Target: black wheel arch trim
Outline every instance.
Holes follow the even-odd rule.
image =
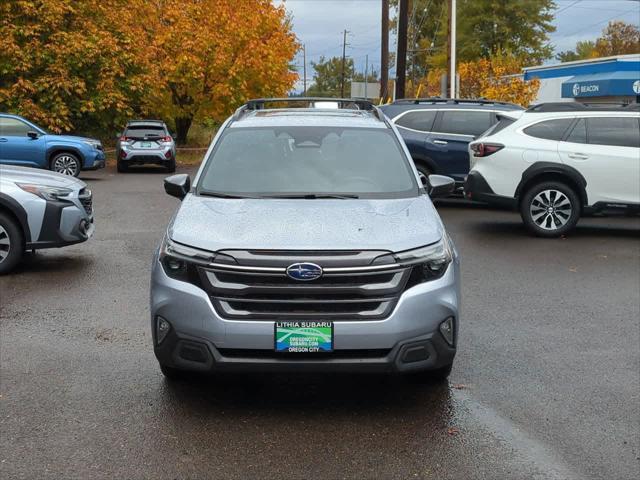
[[[423,156],[418,154],[413,154],[412,152],[412,158],[417,168],[417,164],[421,163],[427,166],[433,174],[437,174],[439,169],[438,168],[434,161],[428,157]]]
[[[0,208],[6,209],[8,211],[17,219],[23,232],[25,242],[31,242],[31,233],[29,228],[27,214],[23,207],[14,199],[6,194],[0,192]]]
[[[523,188],[538,177],[544,175],[553,174],[566,177],[572,181],[579,189],[578,193],[584,206],[588,205],[588,199],[586,190],[587,182],[583,175],[576,169],[568,165],[551,162],[535,162],[524,171],[515,192],[515,197],[519,199],[523,192]]]
[[[86,162],[83,154],[78,148],[71,146],[58,145],[50,147],[47,151],[47,163],[49,168],[51,168],[51,163],[55,155],[65,153],[71,153],[79,159],[81,168],[84,168]]]

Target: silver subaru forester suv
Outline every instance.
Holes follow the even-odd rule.
[[[366,101],[303,99],[262,99],[248,102],[220,127],[193,182],[184,173],[165,179],[165,190],[182,201],[153,260],[150,302],[154,351],[165,376],[176,379],[185,371],[323,371],[428,373],[425,378],[447,378],[456,352],[459,321],[460,279],[458,255],[429,197],[451,193],[454,181],[437,175],[420,177],[395,126],[373,105]]]

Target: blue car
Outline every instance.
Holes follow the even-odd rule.
[[[524,109],[520,106],[508,103],[486,100],[471,100],[436,98],[398,100],[380,108],[396,125],[411,154],[417,169],[427,177],[431,174],[445,175],[454,179],[457,185],[461,186],[470,169],[467,145],[475,138],[497,123],[502,113],[506,119],[518,117]]]
[[[55,135],[51,134],[20,116],[0,113],[0,164],[5,164],[48,169],[58,173],[77,177],[81,170],[93,170],[105,167],[105,156],[101,142],[95,139],[64,135]]]

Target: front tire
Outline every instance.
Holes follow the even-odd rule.
[[[0,275],[8,273],[16,266],[23,256],[24,250],[24,241],[22,231],[16,222],[11,217],[4,213],[0,212]]]
[[[420,173],[424,175],[425,175],[428,179],[429,175],[433,174],[432,170],[422,162],[416,162],[415,164],[417,169]]]
[[[561,182],[543,182],[532,186],[524,193],[520,206],[520,211],[523,221],[528,229],[537,236],[551,238],[562,236],[574,229],[580,216],[581,208],[579,196],[571,187]]]
[[[72,153],[64,152],[55,155],[51,160],[50,165],[50,169],[55,172],[65,175],[77,177],[79,176],[81,169],[81,163],[78,157]]]

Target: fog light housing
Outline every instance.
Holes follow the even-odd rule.
[[[452,347],[454,346],[454,317],[449,317],[443,321],[439,326],[439,330],[446,342]]]
[[[171,326],[169,322],[163,318],[157,315],[156,320],[156,342],[159,346],[171,330]]]

